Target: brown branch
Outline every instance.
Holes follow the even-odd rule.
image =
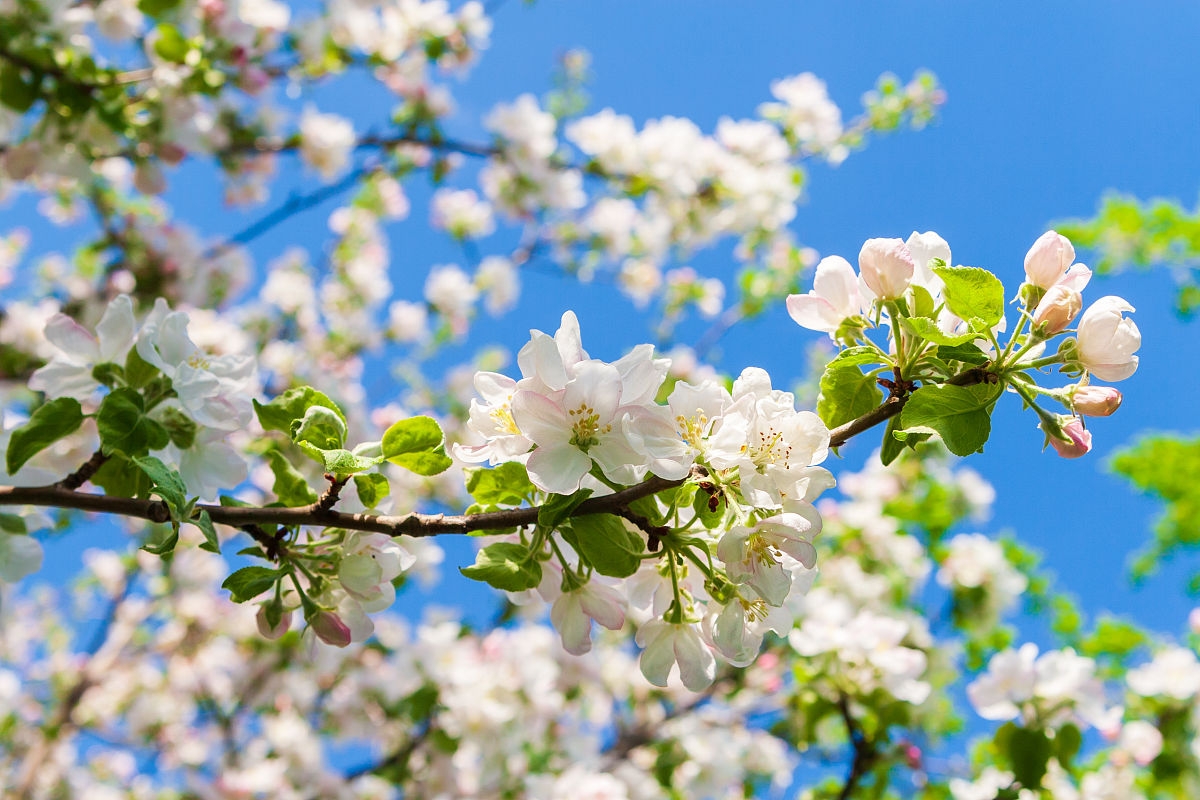
[[[110,458],[98,449],[89,459],[75,471],[63,478],[57,485],[63,489],[76,490],[93,477],[103,464]]]
[[[838,795],[838,800],[849,800],[878,755],[875,744],[867,738],[850,711],[848,697],[840,693],[837,705],[845,725],[853,750],[852,762],[841,790]]]

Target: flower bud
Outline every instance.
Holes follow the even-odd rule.
[[[1200,635],[1200,607],[1196,607],[1189,613],[1188,620],[1189,629],[1193,635]]]
[[[1074,260],[1075,252],[1069,240],[1052,230],[1047,232],[1037,239],[1025,256],[1024,267],[1028,283],[1046,289],[1055,285],[1063,277]]]
[[[166,181],[160,166],[155,162],[143,161],[138,164],[134,172],[133,182],[138,191],[148,195],[160,195],[166,190]]]
[[[346,647],[351,643],[352,637],[351,630],[335,613],[325,610],[321,610],[309,618],[308,622],[316,636],[322,641],[328,644],[339,647]]]
[[[282,604],[272,599],[272,601],[261,604],[256,615],[256,622],[259,632],[264,638],[273,640],[281,637],[289,630],[292,613],[282,608]],[[272,617],[277,617],[277,621],[272,625]]]
[[[1071,407],[1077,414],[1096,417],[1112,415],[1120,406],[1123,399],[1120,391],[1112,387],[1094,386],[1077,386],[1069,399]]]
[[[1058,416],[1056,425],[1047,426],[1045,421],[1039,426],[1046,432],[1048,443],[1053,446],[1057,453],[1064,458],[1075,458],[1083,456],[1092,449],[1092,436],[1083,426],[1082,420],[1077,417]]]
[[[1105,381],[1116,381],[1125,379],[1136,371],[1139,359],[1134,353],[1139,349],[1142,335],[1134,322],[1122,316],[1122,312],[1131,312],[1135,309],[1121,297],[1107,296],[1099,299],[1085,312],[1078,326],[1078,360],[1091,374]]]
[[[1082,309],[1082,297],[1079,292],[1058,283],[1051,287],[1040,300],[1033,315],[1035,330],[1042,335],[1047,337],[1059,333],[1068,327]]]
[[[874,238],[866,241],[859,255],[859,267],[864,281],[877,297],[883,300],[893,300],[903,296],[914,274],[915,266],[911,255],[903,240],[899,239]]]

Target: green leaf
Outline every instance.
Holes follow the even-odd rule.
[[[159,374],[158,368],[143,359],[135,348],[131,348],[125,362],[124,373],[125,380],[129,386],[139,389],[144,387]]]
[[[482,505],[496,505],[519,506],[536,490],[529,480],[525,466],[518,462],[504,462],[493,468],[475,467],[465,468],[466,490],[476,502]]]
[[[379,501],[388,496],[390,489],[387,477],[379,473],[367,473],[363,474],[356,474],[353,478],[358,496],[360,500],[366,508],[375,508]]]
[[[842,350],[828,363],[839,367],[848,366],[857,366],[882,363],[884,358],[877,348],[864,346],[854,346]]]
[[[148,497],[152,484],[150,478],[136,465],[122,455],[118,454],[104,462],[90,480],[93,484],[103,489],[106,495],[122,497]]]
[[[325,472],[333,474],[340,479],[350,475],[368,470],[381,463],[381,458],[366,458],[344,449],[332,449],[321,451],[322,458],[317,459],[323,461]],[[303,448],[312,455],[314,454],[304,444],[300,443]]]
[[[999,323],[1003,316],[1005,302],[1003,285],[998,278],[987,270],[975,267],[955,267],[943,266],[932,269],[945,282],[944,295],[947,308],[958,317],[969,323],[976,319],[982,321],[984,328],[990,329]]]
[[[1079,728],[1074,723],[1066,723],[1056,731],[1054,742],[1057,759],[1061,765],[1069,768],[1071,762],[1080,750],[1082,743],[1082,736]]]
[[[723,526],[728,508],[726,499],[723,492],[714,494],[697,486],[692,503],[692,507],[701,523],[710,531]],[[715,496],[717,502],[713,502]]]
[[[23,535],[28,533],[27,525],[22,517],[14,514],[0,513],[0,531],[10,534],[17,535]]]
[[[950,346],[962,345],[978,338],[986,338],[986,334],[975,332],[969,332],[955,335],[947,334],[939,328],[935,320],[924,317],[913,317],[909,318],[901,318],[901,324],[908,331],[923,339],[939,345]]]
[[[151,526],[150,532],[145,543],[141,549],[149,553],[169,559],[179,541],[179,527],[177,523],[166,525],[157,525]]]
[[[201,510],[197,517],[190,521],[199,528],[203,534],[205,539],[204,543],[200,545],[200,549],[219,554],[220,552],[220,546],[218,537],[210,516],[207,510]]]
[[[955,346],[938,346],[937,351],[937,357],[943,361],[957,361],[977,366],[988,363],[991,358],[976,345],[972,344],[963,344]]]
[[[347,425],[344,419],[335,411],[322,406],[315,405],[308,408],[302,418],[292,422],[290,433],[292,440],[299,445],[307,444],[318,450],[323,451],[342,449],[347,435]]]
[[[253,400],[256,413],[263,428],[268,431],[280,431],[291,436],[293,422],[304,418],[308,409],[314,406],[320,406],[334,411],[345,424],[346,419],[340,408],[326,394],[307,386],[289,389],[266,404],[260,404],[257,400]]]
[[[180,410],[174,407],[169,406],[161,410],[161,422],[167,431],[172,443],[181,450],[186,450],[194,444],[198,426],[193,420]]]
[[[131,457],[142,455],[166,447],[170,440],[169,434],[164,426],[146,415],[143,397],[135,390],[127,387],[113,390],[103,400],[95,417],[103,451],[107,454],[119,452]]]
[[[161,496],[171,509],[173,519],[178,520],[187,503],[187,490],[182,478],[178,472],[168,467],[158,458],[150,456],[132,458],[133,463],[149,477],[153,485],[152,492]]]
[[[990,412],[1000,387],[984,384],[966,387],[946,384],[922,386],[911,395],[901,414],[901,423],[905,433],[935,433],[940,435],[947,448],[956,455],[964,456],[981,451],[990,434]]]
[[[443,472],[452,464],[452,460],[445,454],[443,446],[444,434],[436,421],[429,416],[417,416],[394,423],[385,433],[382,440],[382,457],[421,475],[434,475]]]
[[[820,381],[820,395],[817,405],[817,413],[828,428],[833,428],[852,420],[874,409],[883,399],[874,377],[864,374],[857,365],[840,365],[835,362],[827,367]]]
[[[42,73],[34,73],[26,77],[24,69],[13,65],[5,65],[0,71],[0,103],[18,113],[22,114],[28,111],[39,97],[39,90],[42,78]]]
[[[561,529],[564,537],[577,553],[599,573],[611,577],[628,577],[637,571],[641,563],[641,555],[646,551],[644,539],[627,528],[619,518],[608,514],[592,514],[574,518]]]
[[[1024,788],[1036,790],[1041,786],[1041,782],[1047,771],[1047,764],[1052,754],[1052,744],[1045,731],[1017,727],[1012,730],[1008,745],[1008,754],[1011,761],[1013,774]]]
[[[154,50],[164,60],[175,63],[184,63],[190,46],[185,38],[175,26],[168,24],[160,24],[157,28],[159,36],[154,43]]]
[[[248,566],[235,571],[222,583],[222,587],[230,592],[232,600],[237,603],[246,602],[271,589],[282,575],[279,570],[260,566]]]
[[[290,507],[309,505],[316,502],[318,498],[317,492],[311,488],[303,474],[293,466],[279,450],[272,449],[265,454],[267,458],[275,479],[272,489],[280,502]]]
[[[493,544],[481,549],[477,554],[474,566],[459,569],[463,575],[474,580],[485,582],[498,589],[516,592],[534,588],[540,583],[542,575],[541,565],[529,552],[526,546],[515,543],[502,542]]]
[[[909,291],[912,296],[912,301],[910,311],[911,316],[921,318],[933,317],[935,309],[935,303],[931,294],[926,287],[917,284],[910,284]]]
[[[140,0],[137,4],[138,9],[143,13],[153,18],[160,18],[165,14],[177,7],[179,4],[180,0]]]
[[[886,466],[891,464],[903,451],[905,447],[905,441],[898,439],[895,434],[900,428],[900,416],[894,416],[889,419],[883,437],[880,456],[882,464]]]
[[[567,519],[575,508],[591,495],[592,489],[582,489],[570,495],[550,495],[539,509],[538,516],[538,524],[552,530]]]
[[[32,414],[28,422],[12,432],[6,455],[6,467],[8,474],[13,475],[31,458],[45,448],[77,430],[84,419],[80,403],[72,398],[57,398],[44,403]]]

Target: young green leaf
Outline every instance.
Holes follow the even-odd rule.
[[[549,529],[555,528],[570,516],[571,512],[592,494],[592,489],[582,489],[570,495],[550,495],[540,508],[538,514],[538,524]]]
[[[311,504],[316,502],[318,498],[317,492],[309,486],[304,476],[287,459],[280,450],[272,449],[265,454],[275,478],[272,490],[280,502],[287,506],[302,506]]]
[[[958,317],[969,323],[977,319],[983,324],[978,329],[990,329],[999,323],[1003,316],[1005,302],[1003,285],[995,275],[981,268],[960,266],[956,267],[942,266],[932,270],[945,282],[944,295],[947,308]]]
[[[485,582],[498,589],[516,592],[534,588],[540,583],[542,575],[541,565],[529,552],[527,547],[516,543],[500,542],[485,547],[478,552],[473,566],[459,569],[461,573],[468,578]]]
[[[290,433],[293,441],[299,445],[307,444],[318,450],[324,451],[340,449],[344,446],[347,433],[347,425],[344,419],[335,411],[325,407],[315,405],[308,408],[302,418],[292,422]]]
[[[990,434],[990,414],[1000,387],[985,384],[963,387],[949,384],[939,385],[934,384],[921,387],[911,395],[901,414],[903,432],[911,434],[937,433],[954,455],[964,456],[981,451]]]
[[[120,452],[131,457],[142,455],[166,447],[170,440],[167,429],[160,423],[146,415],[144,401],[140,393],[133,389],[125,387],[114,390],[103,399],[96,415],[97,427],[105,454]]]
[[[230,592],[232,600],[236,603],[246,602],[271,589],[282,574],[279,570],[260,566],[248,566],[235,571],[222,583],[222,587]]]
[[[12,432],[6,454],[6,468],[9,475],[15,474],[29,459],[48,446],[72,433],[80,427],[84,418],[80,403],[72,398],[57,398],[44,403],[32,414],[28,422]]]
[[[827,367],[820,381],[820,395],[817,406],[817,413],[828,428],[832,428],[852,420],[874,409],[883,399],[874,377],[864,374],[859,367],[852,365],[840,365],[835,362]]]
[[[482,505],[496,505],[519,506],[536,490],[529,480],[525,466],[519,462],[503,462],[494,468],[472,467],[464,469],[467,491],[476,502]]]
[[[429,416],[418,416],[398,421],[388,428],[382,439],[382,452],[384,458],[421,475],[434,475],[443,472],[452,464],[452,460],[445,454],[443,446],[444,434],[436,421]]]
[[[152,456],[132,457],[133,463],[147,475],[153,484],[152,492],[161,496],[171,509],[173,519],[178,520],[182,511],[187,504],[186,487],[179,473],[168,467],[158,458]]]
[[[619,518],[606,514],[592,514],[573,518],[568,525],[561,528],[564,537],[577,553],[599,573],[611,577],[628,577],[637,571],[641,563],[641,556],[645,551],[645,540],[627,528]]]
[[[343,413],[336,403],[323,393],[307,386],[288,390],[264,405],[253,400],[256,413],[263,428],[268,431],[279,431],[291,435],[293,422],[304,418],[309,408],[317,405],[334,411],[344,424],[346,419]]]
[[[962,345],[975,339],[986,338],[986,334],[970,331],[960,334],[948,334],[941,330],[934,320],[926,317],[901,318],[901,325],[909,332],[925,340],[939,345],[950,346]]]
[[[220,544],[216,531],[209,514],[207,510],[201,510],[197,516],[190,521],[203,533],[205,540],[200,546],[200,549],[219,554],[220,552]]]
[[[355,474],[353,478],[358,496],[360,500],[366,508],[375,508],[379,501],[388,496],[390,489],[387,477],[379,473]]]

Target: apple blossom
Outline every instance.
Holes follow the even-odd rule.
[[[1067,238],[1052,230],[1045,233],[1037,239],[1025,256],[1024,267],[1028,283],[1045,290],[1060,284],[1077,291],[1081,292],[1091,278],[1091,272],[1084,264],[1074,264],[1075,252],[1073,246]]]
[[[1092,448],[1092,434],[1085,429],[1082,419],[1068,416],[1059,416],[1056,425],[1057,430],[1047,430],[1047,423],[1043,422],[1039,427],[1046,431],[1047,442],[1054,447],[1055,451],[1064,458],[1077,458],[1087,454]]]
[[[1102,417],[1111,415],[1120,407],[1123,398],[1121,392],[1115,388],[1089,385],[1078,385],[1071,390],[1069,396],[1069,404],[1073,411],[1084,416]]]
[[[58,350],[48,364],[35,371],[30,377],[29,385],[33,390],[46,392],[51,397],[72,397],[81,401],[90,399],[100,386],[93,373],[96,366],[104,363],[123,365],[137,335],[137,326],[133,312],[132,301],[128,295],[120,295],[109,303],[93,334],[65,314],[59,313],[46,322],[45,336]]]
[[[593,620],[609,630],[620,630],[625,621],[623,598],[616,590],[593,579],[581,587],[561,594],[554,601],[551,608],[551,621],[561,637],[564,649],[574,655],[581,655],[591,650],[592,644],[590,631]]]
[[[705,689],[712,683],[715,673],[715,658],[693,624],[684,622],[674,623],[659,619],[653,619],[638,628],[636,642],[644,648],[639,662],[642,673],[655,686],[667,687],[672,667],[678,664],[680,678],[685,687],[695,692]]]
[[[1124,299],[1114,296],[1105,296],[1094,302],[1084,313],[1078,325],[1078,359],[1081,365],[1096,377],[1106,381],[1118,381],[1129,377],[1137,370],[1138,358],[1135,354],[1141,344],[1141,334],[1134,322],[1123,316],[1123,312],[1133,312],[1134,308]]]
[[[915,265],[912,256],[903,240],[878,238],[866,240],[859,254],[859,265],[863,280],[867,287],[881,300],[892,300],[900,298],[905,292],[914,275]]]
[[[1054,284],[1046,293],[1038,304],[1033,315],[1033,324],[1038,335],[1051,336],[1066,329],[1082,309],[1082,295],[1077,291],[1063,284]]]
[[[786,302],[788,311],[793,320],[803,327],[813,330],[829,333],[832,337],[845,321],[864,312],[864,303],[859,291],[859,278],[846,260],[837,255],[821,259],[817,267],[813,282],[813,289],[806,295],[789,295]]]

